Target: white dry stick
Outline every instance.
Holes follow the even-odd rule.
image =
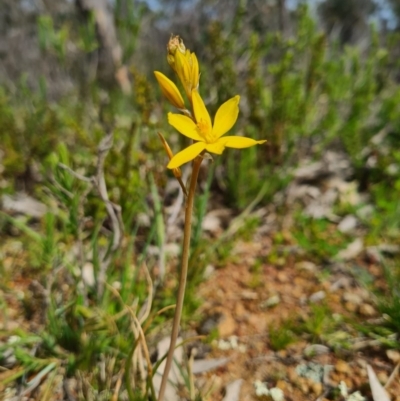
[[[102,200],[105,204],[106,209],[111,222],[113,237],[111,248],[105,255],[100,265],[100,268],[98,273],[97,288],[98,297],[101,297],[103,293],[107,269],[111,261],[111,256],[114,251],[118,249],[122,241],[123,225],[120,206],[112,203],[109,199],[105,180],[104,167],[105,160],[113,144],[113,134],[111,131],[102,139],[98,147],[98,160],[97,164],[96,175],[94,178],[98,192]]]
[[[389,397],[386,391],[379,381],[373,369],[370,365],[367,365],[367,371],[370,385],[373,399],[375,401],[390,401]]]
[[[107,269],[111,261],[112,255],[121,245],[124,228],[122,218],[120,206],[111,202],[109,198],[105,179],[104,168],[105,160],[113,144],[113,132],[110,130],[100,142],[97,151],[97,159],[96,172],[95,176],[87,177],[76,172],[67,166],[61,163],[58,164],[59,167],[67,171],[73,176],[78,179],[89,184],[82,197],[84,203],[88,194],[94,186],[105,205],[106,210],[111,222],[112,231],[113,237],[110,249],[106,250],[101,259],[97,280],[97,293],[100,298],[103,294]],[[81,235],[79,235],[81,244],[80,249],[81,268],[84,268],[85,260]],[[81,220],[83,223],[83,211],[81,211]],[[79,206],[83,209],[83,203]],[[78,231],[82,232],[82,226]]]

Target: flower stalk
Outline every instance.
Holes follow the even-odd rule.
[[[198,156],[194,161],[188,194],[186,204],[184,230],[180,275],[179,284],[172,329],[170,344],[158,397],[158,401],[163,401],[169,374],[172,365],[174,352],[179,331],[180,322],[182,314],[185,293],[187,278],[190,248],[191,232],[193,208],[196,189],[199,172],[202,160],[203,160],[202,156]]]

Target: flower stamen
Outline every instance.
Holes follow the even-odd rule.
[[[212,133],[211,126],[210,128],[208,124],[204,119],[200,119],[197,124],[198,132],[201,137],[204,138],[205,142],[209,143],[213,143],[215,140],[215,139]]]

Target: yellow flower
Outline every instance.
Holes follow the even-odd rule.
[[[171,37],[171,38],[167,46],[168,53],[167,60],[170,65],[177,75],[182,84],[188,98],[192,102],[192,90],[198,89],[200,73],[199,72],[199,64],[196,55],[186,48],[179,36]]]
[[[170,169],[174,169],[196,158],[199,154],[205,150],[211,153],[218,154],[222,154],[223,150],[227,147],[240,149],[249,147],[266,142],[265,140],[257,141],[250,138],[237,136],[229,136],[223,137],[234,125],[238,117],[239,110],[238,106],[240,98],[239,96],[235,96],[220,106],[215,116],[214,124],[212,124],[210,116],[200,95],[197,90],[192,90],[193,109],[195,122],[190,118],[184,115],[169,113],[168,118],[169,124],[176,128],[180,133],[197,142],[178,153],[172,158],[167,166]]]
[[[154,71],[155,76],[159,84],[163,94],[168,100],[172,105],[181,110],[185,109],[184,101],[180,92],[174,82],[172,81],[160,72]]]

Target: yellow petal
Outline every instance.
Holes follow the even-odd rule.
[[[216,154],[222,154],[225,148],[225,145],[223,141],[218,141],[216,142],[211,144],[207,144],[206,149],[208,152]]]
[[[159,84],[163,94],[168,100],[172,105],[179,109],[185,109],[184,101],[176,85],[168,78],[163,74],[157,71],[154,71],[155,76]]]
[[[212,127],[211,120],[210,116],[200,95],[197,90],[193,90],[192,93],[192,98],[194,115],[197,123],[201,122],[201,121],[207,124],[207,131],[211,132]]]
[[[237,95],[227,101],[221,105],[216,114],[214,121],[213,131],[213,135],[215,138],[219,138],[230,130],[236,122],[238,117],[239,109],[238,105],[241,97]]]
[[[261,144],[266,142],[266,140],[261,140],[257,141],[253,139],[247,137],[233,136],[230,136],[222,138],[219,140],[224,143],[225,147],[227,147],[239,149],[246,148],[254,146],[258,144]]]
[[[184,115],[175,114],[171,113],[168,113],[168,122],[183,135],[191,139],[198,141],[202,141],[204,139],[198,134],[198,129],[196,125],[193,120],[188,117]]]
[[[205,149],[206,145],[204,142],[196,142],[196,143],[186,148],[180,152],[175,155],[168,164],[167,166],[170,170],[171,169],[177,168],[183,164],[188,162],[194,159]]]

